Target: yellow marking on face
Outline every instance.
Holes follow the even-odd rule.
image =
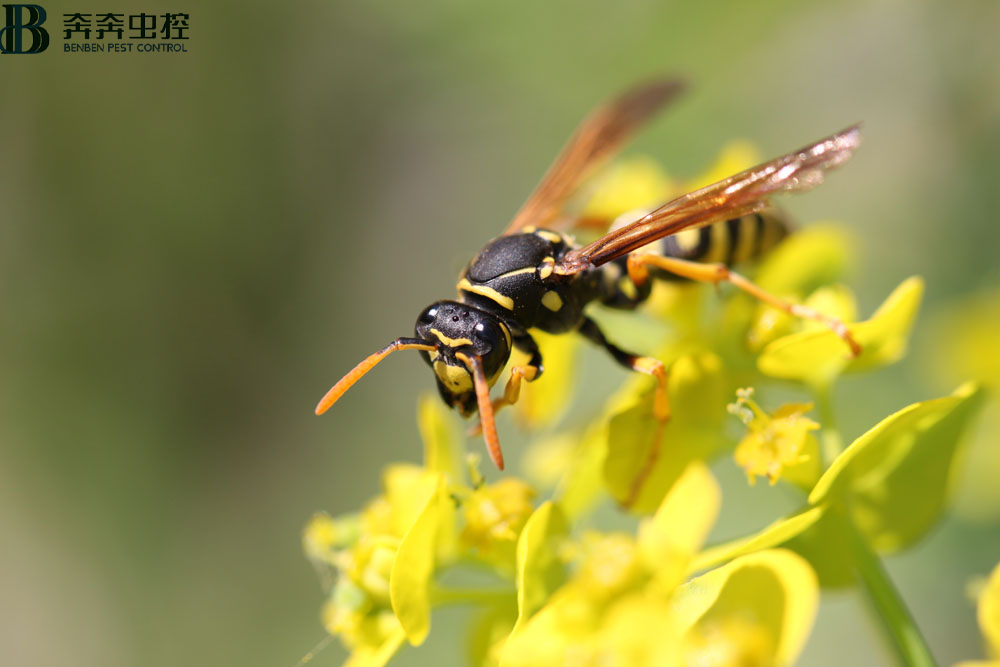
[[[497,321],[505,337],[506,341],[507,349],[510,349],[512,345],[512,341],[511,334],[509,327],[502,321]]]
[[[546,291],[541,300],[542,304],[548,309],[554,312],[558,312],[563,306],[563,300],[557,292],[549,290],[551,291]]]
[[[701,234],[701,229],[686,229],[674,235],[673,236],[679,250],[686,254],[693,251],[697,248]]]
[[[467,338],[459,338],[457,339],[448,337],[437,329],[431,328],[430,332],[436,336],[442,343],[451,347],[459,347],[465,345],[473,345],[473,341]]]
[[[534,226],[528,226],[521,229],[522,233],[529,234],[534,233],[538,227]]]
[[[621,277],[618,282],[618,288],[629,300],[636,300],[638,297],[638,291],[635,285],[627,275]]]
[[[732,254],[732,262],[736,263],[744,261],[751,257],[756,243],[757,231],[757,227],[756,218],[751,215],[740,217],[738,224],[739,228],[739,238]]]
[[[517,275],[533,273],[537,270],[533,267],[525,267],[527,268],[518,269],[507,272],[493,278],[496,279],[511,277]]]
[[[557,244],[563,242],[563,237],[558,233],[546,230],[534,230],[533,233],[537,236],[546,240],[552,243]]]
[[[474,285],[468,279],[464,278],[458,283],[458,289],[481,295],[492,300],[505,309],[513,311],[514,307],[514,300],[510,297],[504,295],[492,288],[482,285]]]
[[[725,222],[720,222],[709,226],[710,240],[708,251],[700,261],[707,263],[725,262],[729,254],[730,240],[727,223]]]
[[[456,393],[469,391],[473,389],[473,382],[470,372],[464,367],[460,366],[450,365],[442,361],[436,361],[433,365],[433,369],[440,380],[451,390]]]

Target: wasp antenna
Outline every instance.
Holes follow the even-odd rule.
[[[342,395],[362,377],[387,356],[394,351],[411,349],[431,352],[437,349],[434,345],[420,339],[404,338],[398,338],[382,349],[363,360],[342,378],[329,390],[316,407],[315,414],[321,415],[336,403]]]
[[[462,353],[456,353],[456,357],[465,363],[472,375],[476,392],[482,430],[488,452],[492,460],[501,472],[504,468],[504,461],[496,429],[493,407],[490,397],[490,387],[484,371],[481,357],[474,355],[470,356]]]

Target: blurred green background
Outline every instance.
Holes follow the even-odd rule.
[[[417,356],[393,358],[321,420],[311,414],[316,401],[345,370],[396,335],[408,335],[422,306],[451,294],[461,264],[507,222],[577,122],[593,105],[649,73],[677,72],[693,83],[689,94],[635,143],[681,177],[700,172],[729,138],[750,138],[768,158],[863,119],[866,143],[851,164],[814,193],[785,202],[799,220],[838,219],[856,230],[861,252],[851,278],[866,313],[908,274],[925,275],[929,291],[912,356],[891,370],[845,382],[838,400],[849,439],[904,404],[946,392],[958,381],[927,370],[948,344],[929,324],[947,303],[999,283],[996,189],[1000,171],[1000,4],[993,0],[837,2],[467,2],[135,3],[83,1],[46,6],[54,35],[48,52],[31,57],[0,56],[2,155],[0,162],[0,412],[0,663],[7,665],[291,665],[321,638],[319,586],[300,549],[300,529],[313,510],[349,511],[375,494],[385,462],[420,458],[413,399],[433,383]],[[966,583],[1000,561],[997,512],[975,519],[950,518],[919,546],[887,563],[940,661],[982,655]],[[187,54],[63,54],[62,12],[76,12],[190,12]],[[880,664],[887,660],[862,604],[850,594],[826,596],[803,665]],[[754,531],[793,502],[760,485],[751,491],[729,460],[715,466],[728,488],[723,534]],[[596,406],[625,375],[596,352],[585,356],[580,405]],[[453,637],[433,632],[426,648],[403,652],[401,663],[462,664]],[[526,442],[506,416],[500,435],[515,458]],[[461,611],[435,615],[437,629],[462,622]],[[343,654],[331,647],[314,664],[338,664]]]

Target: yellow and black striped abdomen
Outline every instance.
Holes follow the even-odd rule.
[[[788,219],[775,209],[768,209],[759,213],[751,214],[697,229],[690,229],[665,238],[642,249],[642,252],[654,252],[666,256],[706,263],[721,263],[731,266],[762,256],[773,248],[791,232]],[[657,277],[663,279],[680,279],[670,274],[657,271]]]

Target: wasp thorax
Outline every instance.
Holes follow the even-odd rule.
[[[422,352],[422,356],[435,371],[439,390],[446,403],[459,409],[464,414],[470,414],[475,411],[476,401],[472,371],[468,360],[478,358],[481,362],[487,380],[491,386],[503,369],[510,355],[511,347],[510,331],[506,324],[494,315],[456,301],[439,301],[426,308],[418,318],[415,328],[416,336],[436,346],[435,352]]]

